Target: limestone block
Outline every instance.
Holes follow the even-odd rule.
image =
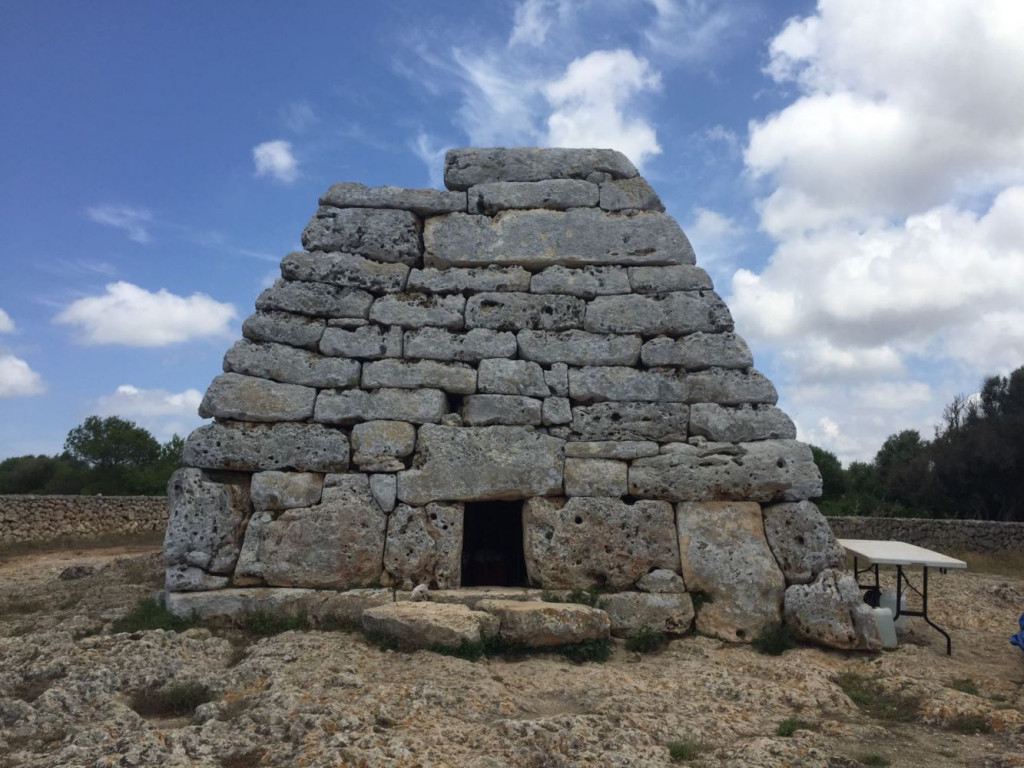
[[[252,514],[245,529],[243,541],[234,571],[232,580],[234,585],[238,587],[257,586],[263,584],[263,564],[261,550],[265,543],[269,532],[269,527],[273,522],[275,517],[274,513],[267,511],[257,511]]]
[[[395,507],[396,501],[397,482],[394,474],[372,474],[369,481],[371,493],[378,504],[384,512],[390,514]]]
[[[455,649],[469,645],[478,645],[484,638],[493,636],[497,632],[496,622],[490,614],[480,611],[474,611],[464,605],[426,602],[399,602],[365,610],[362,615],[363,630],[369,634],[386,637],[397,642],[401,648],[434,648],[438,647]]]
[[[493,394],[521,395],[532,397],[548,397],[550,390],[544,378],[544,372],[537,363],[523,360],[514,360],[503,358],[493,358],[480,361],[478,369],[478,385],[480,393]]]
[[[537,426],[542,423],[542,406],[540,400],[522,396],[481,394],[468,396],[464,399],[461,416],[465,425],[482,427],[496,425],[532,425]]]
[[[572,269],[556,265],[545,269],[533,275],[529,289],[531,293],[546,294],[566,294],[588,299],[601,295],[609,295],[630,293],[630,284],[625,267],[603,266],[589,266],[578,269]]]
[[[311,417],[317,390],[310,387],[275,382],[260,378],[233,373],[225,373],[215,378],[207,390],[199,407],[199,415],[203,418],[211,417],[256,422],[304,421]]]
[[[305,423],[255,424],[231,422],[207,424],[196,429],[186,439],[182,459],[186,466],[241,471],[281,470],[287,469],[314,472],[335,472],[347,470],[349,463],[349,445],[347,435],[340,430],[322,425]]]
[[[467,206],[465,192],[444,191],[428,188],[404,188],[390,185],[371,187],[355,182],[340,182],[332,185],[319,199],[319,205],[341,208],[379,208],[411,211],[421,216],[431,216],[456,211],[465,211]]]
[[[523,427],[505,426],[459,428],[425,425],[419,430],[415,468],[398,474],[398,499],[409,504],[422,504],[437,500],[468,501],[514,499],[560,493],[562,484],[563,441]]]
[[[673,452],[633,461],[629,473],[630,493],[641,498],[654,498],[682,501],[740,500],[766,503],[774,501],[796,501],[821,496],[821,478],[809,449],[805,444],[791,440],[772,440],[738,444],[727,452],[715,445],[703,448],[678,443]]]
[[[713,282],[705,270],[695,265],[686,264],[663,267],[628,267],[628,275],[632,291],[636,293],[663,293],[668,292],[713,290]]]
[[[231,574],[240,550],[245,523],[252,510],[249,476],[244,474],[208,472],[192,468],[181,468],[172,475],[168,484],[169,517],[163,545],[164,560],[171,566],[187,564],[215,574]],[[178,575],[183,578],[189,574],[183,573]]]
[[[564,487],[565,495],[571,497],[611,497],[620,498],[628,493],[627,472],[628,466],[625,462],[605,459],[566,458],[564,468]]]
[[[569,383],[570,397],[576,402],[589,403],[609,400],[623,402],[637,401],[666,403],[671,402],[688,402],[690,394],[689,380],[686,375],[669,368],[644,370],[628,367],[606,366],[573,369],[569,370]]]
[[[745,369],[753,365],[753,359],[748,346],[741,337],[733,333],[709,333],[697,332],[675,339],[664,337],[655,338],[645,343],[641,352],[641,358],[646,366],[675,366],[691,370],[698,370],[712,367]]]
[[[171,593],[166,596],[166,607],[171,614],[179,618],[200,620],[219,619],[241,623],[248,615],[259,613],[288,616],[300,616],[320,604],[324,593],[304,589],[230,588],[212,592],[192,593]]]
[[[521,601],[534,600],[540,600],[543,593],[539,590],[520,587],[507,587],[489,586],[487,587],[463,587],[458,589],[430,591],[430,601],[437,603],[452,603],[465,605],[473,610],[481,600],[517,600]]]
[[[277,280],[274,285],[266,289],[256,299],[256,310],[280,310],[317,317],[341,317],[366,318],[373,299],[371,294],[361,289],[344,287],[323,283]]]
[[[605,402],[587,406],[573,406],[573,412],[572,431],[583,441],[652,441],[665,442],[686,440],[688,435],[689,406],[679,403]]]
[[[546,648],[588,641],[608,639],[610,633],[610,623],[607,613],[581,604],[510,600],[482,600],[477,603],[478,609],[496,616],[500,622],[499,637],[508,642],[536,648]]]
[[[545,381],[551,389],[552,394],[561,397],[568,397],[568,366],[564,363],[553,363],[549,370],[544,371]]]
[[[439,328],[423,328],[418,330],[405,332],[404,349],[405,357],[412,359],[430,359],[450,361],[476,362],[486,358],[513,357],[516,353],[516,338],[513,333],[496,331],[485,329],[474,329],[462,334],[455,334]]]
[[[602,333],[640,333],[646,335],[666,334],[677,336],[698,332],[716,332],[731,331],[733,327],[732,317],[726,305],[717,294],[711,291],[696,292],[674,292],[659,294],[636,294],[598,297],[588,304],[583,328],[588,331]]]
[[[766,539],[789,585],[811,583],[825,568],[843,568],[846,559],[845,550],[838,545],[828,523],[810,500],[766,506],[763,511],[764,524]]]
[[[300,252],[288,253],[281,261],[282,276],[290,280],[325,283],[346,287],[360,288],[376,293],[397,292],[405,289],[410,267],[399,263],[384,263],[350,253]]]
[[[522,358],[535,361],[543,365],[549,365],[558,362],[576,366],[634,366],[639,358],[642,342],[641,337],[637,335],[596,334],[574,329],[560,332],[523,330],[517,334],[519,353]]]
[[[550,397],[544,399],[542,405],[542,421],[545,426],[551,426],[568,424],[572,422],[572,417],[570,399],[563,397]]]
[[[540,209],[561,210],[577,207],[592,207],[598,205],[599,189],[597,185],[579,179],[548,179],[534,182],[494,182],[475,185],[468,190],[468,211],[490,215],[509,209]]]
[[[436,423],[448,410],[447,399],[443,391],[435,389],[414,390],[383,388],[370,392],[359,390],[322,390],[317,398],[313,419],[320,423],[353,424],[364,421],[389,419],[417,424]]]
[[[365,471],[380,472],[394,472],[406,468],[401,459],[411,454],[414,448],[416,434],[415,427],[408,422],[389,420],[374,420],[357,424],[352,428],[351,443],[353,452],[352,461]]]
[[[681,576],[673,571],[662,569],[654,569],[637,580],[636,588],[644,592],[658,594],[674,594],[686,592],[685,584]]]
[[[457,588],[461,583],[461,562],[463,538],[463,505],[459,503],[431,503],[422,508],[399,504],[390,515],[384,555],[384,568],[388,583],[409,591],[419,584],[426,584],[432,589],[444,589]]]
[[[618,499],[574,497],[567,500],[560,498],[531,498],[523,506],[524,554],[530,583],[549,589],[563,589],[605,587],[611,590],[631,589],[638,578],[653,568],[679,570],[679,553],[671,503],[660,501],[641,501],[630,504]]]
[[[386,328],[376,325],[364,325],[351,330],[331,326],[325,330],[319,346],[321,352],[325,355],[343,357],[377,359],[402,357],[402,328],[398,326]]]
[[[659,446],[656,442],[648,441],[595,441],[593,442],[572,442],[565,444],[565,457],[581,458],[630,460],[659,454]]]
[[[279,511],[293,508],[306,507],[318,504],[321,500],[324,479],[323,474],[273,471],[266,471],[253,474],[251,489],[253,505],[257,511]]]
[[[224,589],[230,582],[229,576],[211,574],[199,568],[183,564],[169,566],[165,573],[164,587],[167,592],[172,593],[192,592]]]
[[[541,181],[549,179],[586,179],[596,174],[613,178],[631,178],[639,175],[634,165],[620,152],[608,149],[546,149],[519,147],[515,148],[464,148],[448,150],[445,160],[444,180],[447,188],[455,190],[466,190],[476,184],[505,181]]]
[[[465,269],[454,268],[443,270],[431,268],[413,270],[409,276],[408,287],[410,291],[420,291],[440,294],[449,293],[476,292],[529,291],[531,277],[530,273],[521,267],[501,267],[493,266]]]
[[[258,343],[243,339],[235,343],[224,356],[224,371],[231,372],[286,383],[318,388],[350,387],[358,386],[360,375],[360,365],[357,361],[330,357],[322,357],[310,351],[276,343]]]
[[[411,361],[390,359],[363,364],[362,387],[366,389],[389,387],[408,389],[423,388],[434,388],[457,394],[473,394],[477,388],[477,371],[466,364],[441,362],[431,360]]]
[[[676,636],[684,635],[690,630],[695,614],[690,595],[685,593],[651,594],[640,592],[622,592],[611,594],[600,595],[595,606],[609,615],[611,634],[617,637],[632,637],[644,632],[653,632]]]
[[[367,609],[394,603],[393,593],[390,589],[370,588],[363,588],[336,592],[328,592],[320,591],[313,593],[322,599],[310,607],[308,614],[316,623],[322,623],[326,620],[347,627],[361,627],[362,613]]]
[[[630,179],[612,180],[601,184],[599,204],[602,209],[608,211],[618,211],[635,210],[664,212],[665,209],[659,197],[646,180],[639,176]]]
[[[321,206],[302,232],[302,246],[309,251],[344,252],[359,255],[383,262],[405,264],[418,267],[421,255],[419,219],[412,213],[407,211],[363,208],[340,209],[327,206]]]
[[[693,264],[695,259],[691,245],[673,218],[661,213],[645,213],[634,216],[614,216],[592,208],[575,208],[563,212],[542,210],[508,211],[493,217],[455,213],[427,220],[424,232],[424,264],[437,268],[482,266],[487,264],[516,265],[535,270],[556,265],[575,267],[591,265],[653,265]]]
[[[244,338],[256,341],[275,342],[306,349],[316,349],[327,325],[324,320],[293,313],[274,311],[254,313],[243,322],[242,331]]]
[[[780,625],[782,618],[782,602],[786,584],[765,539],[760,506],[749,502],[678,503],[676,516],[683,578],[688,590],[704,592],[710,599],[698,611],[696,625],[698,630],[731,642],[751,642],[764,627]]]
[[[772,439],[796,439],[796,429],[793,423],[785,413],[776,407],[767,405],[753,406],[726,407],[713,403],[696,403],[691,406],[690,417],[690,433],[715,442],[748,442]]]
[[[361,318],[329,318],[327,321],[327,327],[343,328],[344,329],[350,330],[362,327],[368,325],[368,320]]]
[[[822,571],[812,584],[794,584],[785,591],[784,606],[785,622],[792,627],[797,638],[841,649],[880,650],[882,643],[871,609],[861,598],[861,593],[853,576],[840,570],[829,568]]]
[[[689,389],[689,403],[716,403],[720,405],[762,404],[773,405],[777,402],[778,396],[774,386],[763,374],[751,368],[745,371],[729,369],[713,368],[694,372],[686,374]]]
[[[586,306],[582,300],[574,297],[555,295],[538,295],[523,293],[484,293],[472,296],[466,303],[465,318],[467,328],[486,328],[502,331],[517,331],[523,329],[564,330],[581,326]]]
[[[466,299],[460,295],[435,296],[430,294],[410,292],[383,296],[376,300],[370,310],[369,317],[372,321],[409,328],[420,328],[427,326],[457,330],[462,328],[464,324],[463,312],[466,305]]]

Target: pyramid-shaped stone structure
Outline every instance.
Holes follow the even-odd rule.
[[[776,406],[776,389],[761,373],[685,235],[632,164],[615,150],[521,149],[452,149],[445,160],[446,191],[339,183],[328,189],[301,237],[305,250],[282,258],[282,278],[262,294],[201,403],[201,415],[215,419],[187,437],[184,464],[169,485],[171,512],[165,545],[169,606],[206,615],[235,611],[227,605],[284,605],[302,599],[387,602],[420,584],[445,594],[466,586],[598,591],[615,627],[687,630],[693,615],[691,595],[700,594],[695,627],[729,641],[751,641],[760,630],[787,622],[804,638],[841,647],[876,647],[878,634],[825,521],[809,500],[821,494],[821,479],[808,446],[796,441],[793,422]]]

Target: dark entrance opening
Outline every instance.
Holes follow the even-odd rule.
[[[487,501],[467,503],[465,507],[462,558],[462,577],[461,582],[463,586],[527,586],[527,576],[523,548],[522,501]]]

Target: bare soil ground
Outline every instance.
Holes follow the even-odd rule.
[[[112,623],[158,589],[161,571],[158,549],[151,545],[8,554],[0,564],[0,766],[208,766],[220,768],[251,766],[534,766],[789,766],[849,768],[865,765],[994,768],[1024,767],[1024,653],[1007,642],[1024,607],[1024,575],[1016,568],[997,573],[955,572],[932,578],[932,614],[953,633],[954,655],[947,658],[943,639],[916,618],[900,649],[879,654],[851,654],[800,646],[776,657],[695,635],[672,641],[661,652],[639,655],[618,643],[610,662],[575,665],[554,654],[470,661],[426,652],[381,651],[353,632],[291,631],[260,639],[210,628],[113,633]],[[61,581],[65,567],[92,566],[92,575]],[[777,735],[780,724],[789,719],[793,734]],[[178,710],[166,703],[176,694]]]

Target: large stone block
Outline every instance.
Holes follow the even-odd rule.
[[[777,407],[768,405],[752,406],[727,407],[712,403],[696,403],[691,406],[690,433],[697,436],[702,436],[713,442],[748,442],[773,439],[796,439],[796,429],[789,417]]]
[[[321,283],[284,280],[278,280],[274,285],[266,289],[257,297],[256,306],[257,310],[279,310],[317,317],[334,318],[342,317],[359,318],[366,318],[374,297],[364,290]]]
[[[406,188],[387,185],[371,187],[355,182],[340,182],[332,185],[319,199],[319,205],[341,208],[379,208],[411,211],[423,217],[467,210],[467,198],[464,192],[445,191],[428,188]]]
[[[734,445],[724,444],[709,444],[706,448],[676,443],[672,451],[655,457],[639,459],[632,463],[629,473],[630,493],[641,498],[654,498],[678,501],[755,501],[765,503],[776,501],[796,501],[821,496],[821,478],[809,449],[805,444],[791,440],[771,440]]]
[[[368,609],[362,613],[362,624],[364,631],[371,635],[386,637],[402,648],[444,648],[457,649],[480,644],[482,639],[494,636],[497,632],[497,622],[491,614],[473,610],[462,604],[419,602],[399,602]]]
[[[325,330],[319,346],[321,352],[325,355],[343,357],[365,358],[369,359],[396,358],[402,356],[402,328],[397,326],[386,328],[376,325],[364,325],[353,329],[330,327]]]
[[[607,402],[586,406],[576,406],[572,408],[572,431],[583,441],[651,441],[664,442],[685,441],[688,436],[689,406],[679,403]]]
[[[409,266],[397,263],[384,263],[349,253],[291,252],[281,260],[282,276],[290,280],[326,283],[346,287],[360,288],[377,293],[404,291],[409,273]]]
[[[446,187],[455,190],[465,190],[477,184],[506,181],[515,182],[554,179],[590,179],[594,177],[602,181],[608,179],[631,178],[639,175],[634,165],[620,152],[608,149],[561,149],[516,147],[518,148],[462,148],[449,150],[446,155],[444,177]]]
[[[695,615],[690,595],[685,593],[663,594],[650,594],[642,592],[622,592],[602,595],[598,599],[596,607],[606,612],[609,616],[612,636],[630,637],[645,633],[659,633],[676,636],[684,635],[689,631]]]
[[[585,305],[582,300],[574,297],[557,295],[538,295],[523,293],[485,293],[472,296],[466,303],[465,318],[467,328],[485,328],[502,331],[517,331],[523,329],[552,330],[564,330],[581,326],[583,321]]]
[[[459,503],[431,503],[422,508],[399,504],[390,515],[384,557],[384,569],[387,579],[381,582],[409,590],[420,584],[426,584],[432,589],[456,589],[461,583],[461,561],[463,538],[463,505]]]
[[[739,370],[714,368],[686,374],[689,390],[688,403],[714,403],[725,406],[748,404],[759,404],[774,405],[778,398],[777,391],[769,379],[755,369]]]
[[[242,331],[244,337],[254,341],[275,342],[306,349],[316,349],[326,328],[325,320],[287,312],[267,311],[254,313],[243,322]]]
[[[383,360],[363,364],[362,387],[366,389],[389,387],[408,389],[425,388],[434,388],[457,394],[473,394],[477,388],[477,371],[466,364],[441,362],[430,360],[412,361],[400,360]]]
[[[583,403],[607,401],[630,402],[634,401],[663,403],[672,402],[687,402],[691,393],[687,376],[672,369],[659,369],[641,370],[629,367],[613,366],[596,366],[569,370],[569,394],[573,401]]]
[[[576,366],[634,366],[639,358],[642,343],[641,336],[634,335],[595,334],[580,330],[567,330],[562,332],[522,330],[517,335],[520,356],[527,360],[532,360],[544,365],[560,362]]]
[[[569,399],[564,397],[550,397],[544,399],[542,403],[542,421],[545,426],[553,426],[570,424],[572,420],[571,403]]]
[[[398,474],[398,499],[409,504],[424,504],[431,501],[450,500],[466,501],[516,499],[561,493],[563,456],[563,441],[524,427],[495,427],[464,428],[426,425],[419,430],[415,468]]]
[[[413,359],[432,359],[450,361],[476,362],[486,358],[514,357],[517,347],[515,334],[508,332],[501,332],[485,329],[474,329],[462,334],[452,333],[439,328],[424,328],[406,332],[404,344],[405,357]]]
[[[632,291],[638,293],[656,293],[713,290],[712,280],[705,270],[695,265],[686,264],[662,267],[628,267],[628,275]]]
[[[466,306],[466,300],[463,296],[455,294],[442,296],[410,292],[401,294],[386,295],[377,299],[369,311],[369,319],[375,322],[400,326],[404,328],[420,328],[427,326],[457,330],[462,328],[464,324],[463,312]]]
[[[565,456],[573,458],[595,458],[626,460],[659,455],[659,444],[651,441],[595,441],[593,442],[568,442],[565,447]]]
[[[280,616],[299,616],[316,609],[324,598],[324,593],[306,589],[229,588],[210,592],[170,593],[166,597],[166,607],[171,614],[181,619],[194,620],[228,620],[240,624],[250,615],[258,613]]]
[[[347,470],[349,463],[349,443],[346,434],[340,430],[318,424],[299,423],[259,424],[231,422],[207,424],[196,429],[186,439],[182,459],[186,466],[239,471],[286,470],[317,472],[337,472]]]
[[[233,373],[225,373],[215,378],[207,390],[199,408],[199,415],[204,418],[212,417],[257,422],[305,421],[312,416],[317,389],[309,387],[275,382],[260,378]]]
[[[618,499],[577,497],[566,500],[562,498],[531,498],[523,506],[524,553],[530,582],[548,589],[589,589],[602,586],[612,590],[631,589],[634,583],[652,568],[679,570],[679,554],[672,505],[662,501],[641,501],[631,504]]]
[[[695,259],[691,245],[674,219],[662,213],[645,213],[634,216],[614,216],[589,208],[578,208],[565,211],[507,211],[493,218],[456,213],[430,219],[426,223],[424,234],[424,264],[438,268],[483,266],[489,264],[522,266],[534,270],[556,265],[575,267],[591,265],[656,265],[693,264]]]
[[[684,583],[690,592],[703,592],[710,598],[698,611],[696,621],[697,630],[731,642],[751,642],[763,628],[778,626],[782,619],[782,602],[786,584],[765,539],[760,506],[750,502],[678,503],[676,519]]]
[[[585,330],[601,333],[638,333],[646,335],[666,334],[676,336],[700,332],[716,332],[731,331],[733,327],[732,317],[726,305],[717,294],[711,291],[699,292],[675,292],[660,294],[635,294],[597,297],[588,304],[584,325]]]
[[[635,210],[664,212],[665,209],[659,197],[646,180],[639,176],[631,179],[612,180],[600,184],[600,192],[599,205],[604,210],[613,212]]]
[[[606,612],[583,605],[567,603],[554,603],[538,601],[500,600],[487,599],[477,602],[478,609],[496,616],[500,622],[499,636],[507,642],[528,647],[546,648],[583,642],[608,639],[610,632],[610,621]]]
[[[568,208],[597,206],[599,198],[599,187],[589,182],[575,179],[550,179],[533,182],[495,182],[479,184],[468,189],[468,211],[490,215],[509,209],[537,209],[564,210]]]
[[[641,358],[646,366],[675,366],[690,370],[699,370],[711,367],[746,369],[754,364],[751,353],[743,338],[733,333],[709,333],[697,332],[677,339],[658,337],[645,343],[641,352]]]
[[[588,299],[601,295],[610,295],[630,293],[630,285],[626,269],[622,267],[606,266],[590,266],[577,269],[572,269],[560,266],[551,266],[532,276],[529,288],[530,292],[541,294],[566,294]]]
[[[321,206],[302,232],[302,246],[309,251],[344,252],[359,255],[383,262],[400,263],[418,267],[421,256],[419,219],[409,211],[362,208],[340,209],[328,206]]]
[[[794,584],[785,591],[784,612],[786,624],[793,628],[795,635],[800,639],[842,649],[880,650],[882,643],[871,608],[861,600],[861,593],[853,576],[840,570],[830,568],[822,571],[812,584]]]
[[[168,484],[169,517],[163,547],[164,558],[169,566],[186,565],[216,574],[231,574],[240,550],[245,523],[252,511],[249,476],[244,474],[221,472],[209,472],[192,468],[182,468],[173,473]]]
[[[517,425],[528,425],[539,426],[542,422],[542,404],[540,400],[528,397],[509,395],[480,394],[465,397],[461,414],[463,422],[468,426]]]
[[[606,459],[576,458],[567,458],[564,467],[564,485],[565,495],[571,497],[612,497],[619,498],[628,494],[627,473],[628,466],[625,462]]]
[[[767,541],[788,583],[810,584],[825,568],[841,568],[845,563],[845,550],[838,545],[828,523],[810,500],[766,506],[763,511],[765,533]]]
[[[489,266],[480,268],[464,269],[454,268],[442,270],[431,268],[413,270],[409,276],[408,287],[410,291],[421,291],[438,294],[472,292],[502,292],[515,291],[524,292],[529,291],[531,276],[528,271],[520,267],[507,267]]]
[[[322,357],[310,351],[276,343],[258,343],[243,339],[235,343],[224,356],[224,371],[286,383],[318,388],[342,388],[358,386],[360,375],[360,365],[357,361],[330,357]]]
[[[411,454],[414,450],[416,433],[415,427],[408,422],[389,420],[375,420],[357,424],[352,428],[351,443],[353,452],[352,461],[364,471],[375,472],[394,472],[406,468],[401,459]]]
[[[550,390],[544,378],[544,373],[539,364],[523,360],[512,360],[503,358],[483,359],[478,366],[478,385],[480,393],[491,394],[522,395],[532,397],[548,397]]]
[[[436,423],[448,412],[448,404],[444,392],[434,389],[407,390],[403,389],[380,389],[370,392],[359,390],[322,390],[317,398],[314,414],[314,421],[332,424],[353,424],[363,421],[389,419],[417,424]]]
[[[308,507],[317,504],[321,501],[324,479],[321,473],[307,473],[272,471],[265,471],[252,474],[251,494],[254,508],[258,511],[280,511],[293,508]]]
[[[211,590],[220,590],[228,586],[231,580],[229,576],[212,574],[200,568],[185,564],[169,565],[165,572],[164,587],[167,593],[192,593]]]

